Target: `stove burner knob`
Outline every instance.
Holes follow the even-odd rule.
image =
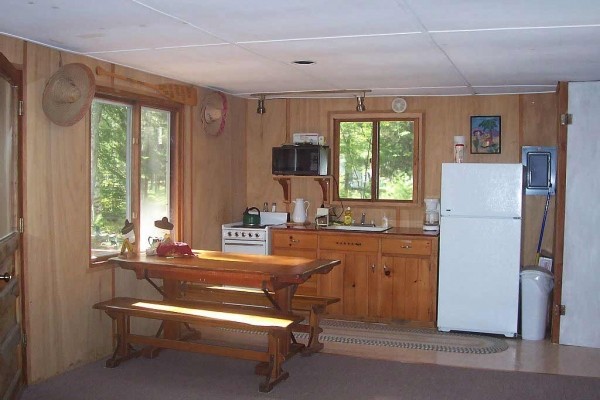
[[[246,233],[244,232],[242,232],[242,237],[245,237],[246,235]]]
[[[232,233],[231,232],[227,232],[227,234],[230,238],[232,235]]]
[[[239,233],[237,232],[235,232],[235,236],[238,237],[239,235]]]

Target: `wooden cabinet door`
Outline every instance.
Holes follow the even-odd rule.
[[[341,302],[328,308],[331,314],[336,314],[360,319],[369,315],[369,272],[371,267],[377,260],[377,253],[379,246],[379,238],[355,234],[320,234],[318,239],[319,257],[338,259],[342,260],[342,265],[335,267],[332,272],[320,278],[319,289],[321,294],[326,294],[342,298]]]
[[[428,258],[404,256],[383,256],[382,261],[382,270],[389,271],[388,275],[384,274],[380,281],[382,287],[381,294],[385,299],[391,299],[391,317],[395,319],[428,322],[434,322],[433,307],[432,303],[434,298],[431,288],[431,265]],[[380,310],[386,317],[390,314],[389,305],[382,298]]]
[[[0,151],[2,155],[0,165],[0,231],[0,399],[13,399],[23,385],[24,349],[21,344],[22,330],[21,322],[23,318],[21,314],[21,275],[20,271],[21,259],[21,235],[17,229],[20,212],[20,184],[18,171],[20,164],[19,143],[20,138],[19,119],[17,115],[17,106],[20,95],[21,75],[0,52],[0,98],[4,99],[0,103],[4,108],[0,110]]]
[[[344,301],[343,308],[343,314],[347,316],[358,317],[360,318],[369,316],[369,278],[371,267],[376,264],[378,258],[376,254],[350,252],[345,254],[345,264],[343,280],[343,297]]]
[[[379,320],[391,320],[393,316],[394,279],[398,277],[396,273],[392,274],[391,270],[393,266],[388,262],[384,271],[383,267],[384,263],[376,263],[371,264],[368,271],[369,277],[369,316]]]
[[[273,231],[272,250],[272,254],[275,255],[298,257],[313,259],[317,259],[317,234],[308,232],[292,233],[283,230],[281,231]],[[317,295],[317,275],[313,275],[304,283],[298,286],[296,293],[308,295]]]
[[[336,297],[340,298],[340,302],[335,303],[327,307],[327,314],[342,315],[343,313],[345,300],[344,297],[344,279],[346,263],[346,253],[337,251],[323,250],[319,252],[319,258],[324,259],[337,259],[341,261],[341,264],[336,266],[328,274],[318,274],[318,295]]]

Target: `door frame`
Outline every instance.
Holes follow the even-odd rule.
[[[554,286],[552,299],[551,318],[551,343],[559,344],[562,292],[563,259],[564,251],[564,229],[565,225],[566,179],[567,143],[567,123],[561,122],[561,115],[566,115],[568,111],[568,82],[559,82],[557,89],[557,168],[556,176],[557,186],[555,197],[555,211],[554,244],[553,249],[554,265],[553,269],[554,277]]]
[[[15,253],[16,257],[15,266],[19,273],[20,281],[19,305],[20,313],[20,321],[22,337],[21,366],[21,377],[23,385],[26,385],[28,381],[27,374],[27,353],[26,340],[27,336],[26,329],[27,323],[25,302],[25,281],[23,228],[23,206],[24,154],[25,130],[23,114],[24,106],[24,72],[13,65],[1,51],[0,53],[0,76],[7,80],[8,82],[17,87],[17,100],[20,104],[17,116],[17,183],[17,218],[18,222],[17,239],[18,245]]]

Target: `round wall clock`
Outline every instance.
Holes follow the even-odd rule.
[[[399,97],[393,99],[392,104],[392,109],[394,112],[401,113],[405,111],[407,107],[407,103],[403,98]]]

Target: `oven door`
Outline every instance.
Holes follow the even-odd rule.
[[[268,251],[266,243],[263,241],[244,241],[238,240],[224,239],[222,245],[222,252],[233,253],[252,254],[259,255],[267,255]]]

